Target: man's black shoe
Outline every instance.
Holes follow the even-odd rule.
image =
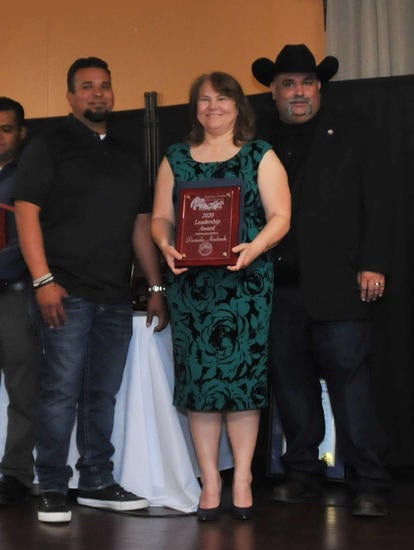
[[[289,479],[274,487],[272,494],[272,499],[277,501],[289,503],[297,503],[315,499],[319,497],[321,492],[319,484],[313,483],[307,483],[301,480],[295,479]]]
[[[85,490],[79,489],[77,499],[78,504],[91,507],[105,509],[120,511],[128,511],[142,509],[149,507],[149,501],[144,498],[127,491],[117,484],[114,484],[102,489],[94,490]]]
[[[362,517],[382,517],[386,516],[388,512],[386,498],[381,493],[375,492],[360,492],[355,494],[352,503],[352,515]]]
[[[12,506],[21,504],[25,502],[29,499],[30,493],[30,488],[26,486],[22,483],[16,478],[8,475],[4,475],[0,480],[0,506]]]
[[[45,492],[40,495],[40,499],[38,511],[38,520],[44,522],[57,523],[70,522],[72,514],[67,502],[67,497],[65,494],[56,492]]]

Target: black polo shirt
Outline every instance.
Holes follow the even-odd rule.
[[[144,181],[142,168],[137,155],[109,134],[103,139],[71,115],[61,125],[33,139],[22,155],[16,174],[14,198],[36,204],[41,208],[40,218],[47,260],[56,281],[64,287],[70,295],[78,296],[94,302],[111,304],[129,301],[129,281],[132,262],[132,235],[135,218],[138,213],[149,212],[151,203],[150,191]]]

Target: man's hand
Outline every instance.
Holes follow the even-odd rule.
[[[148,327],[151,326],[154,317],[156,316],[158,319],[158,323],[154,329],[155,332],[159,332],[167,326],[169,319],[168,311],[166,302],[165,298],[161,292],[151,292],[148,299],[147,312],[147,319],[146,323]]]
[[[385,287],[385,276],[380,273],[368,271],[362,271],[358,273],[357,278],[360,291],[361,300],[364,302],[368,302],[375,301],[383,296],[384,291]]]
[[[66,318],[62,302],[62,299],[68,296],[67,292],[63,287],[56,283],[53,282],[41,287],[36,290],[36,297],[43,318],[48,327],[53,329],[61,326],[65,323]]]

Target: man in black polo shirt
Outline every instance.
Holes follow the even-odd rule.
[[[0,293],[0,373],[3,377],[8,396],[7,423],[2,417],[2,423],[7,429],[4,453],[0,466],[0,471],[3,475],[0,481],[0,506],[16,505],[26,501],[30,494],[33,477],[33,453],[38,382],[37,344],[34,331],[28,316],[28,274],[17,243],[17,234],[12,207],[12,192],[17,162],[17,158],[26,134],[23,106],[10,98],[0,97],[0,204]]]
[[[76,466],[79,471],[78,504],[124,511],[148,507],[147,500],[127,492],[114,481],[111,458],[114,450],[110,441],[113,425],[115,396],[120,386],[132,330],[132,310],[129,287],[133,248],[150,286],[148,321],[156,314],[159,320],[159,331],[167,324],[167,314],[161,290],[161,279],[157,253],[150,236],[150,198],[142,180],[142,171],[136,156],[121,146],[108,130],[107,120],[114,103],[110,72],[106,63],[98,58],[77,59],[69,69],[67,98],[73,113],[59,126],[34,140],[23,155],[16,178],[15,205],[20,244],[32,277],[39,313],[39,330],[44,348],[36,464],[41,494],[38,516],[40,521],[55,522],[70,521],[71,515],[66,496],[72,469],[66,464],[72,427],[77,418],[77,443],[80,455]]]

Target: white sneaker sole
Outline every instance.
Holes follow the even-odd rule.
[[[95,508],[115,510],[116,511],[126,511],[144,509],[149,507],[149,502],[145,499],[141,499],[134,501],[108,501],[96,499],[92,499],[77,497],[77,501],[79,505],[87,506]]]
[[[69,522],[71,521],[72,513],[71,511],[63,512],[46,512],[38,511],[38,520],[43,522],[54,523]]]

